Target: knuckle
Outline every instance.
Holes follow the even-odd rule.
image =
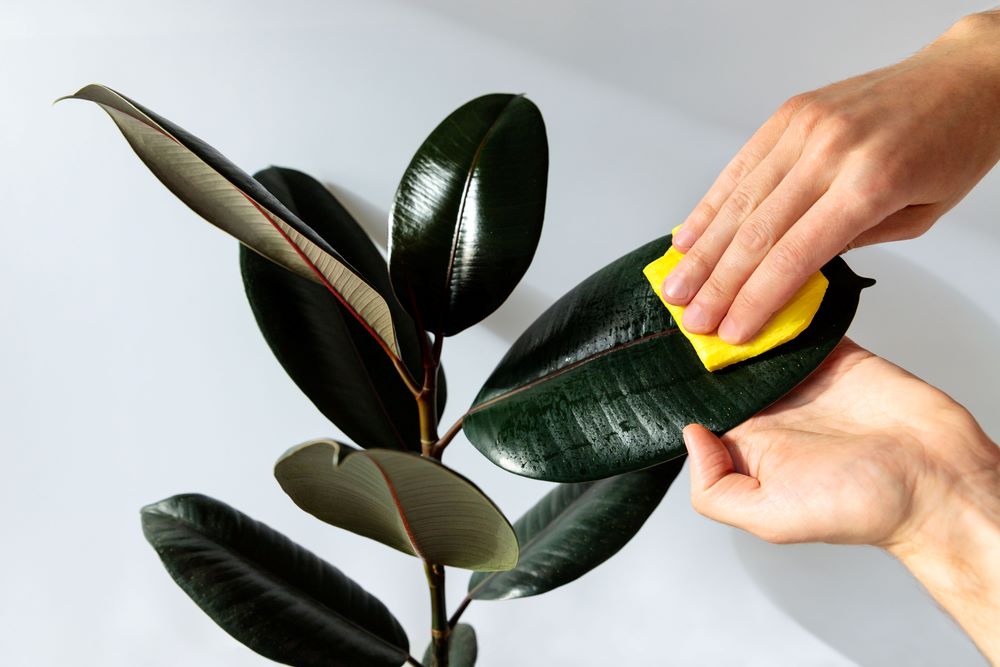
[[[733,191],[725,206],[727,214],[732,217],[741,220],[749,216],[755,208],[756,198],[744,187],[740,187]]]
[[[741,289],[734,302],[733,308],[731,312],[744,313],[751,317],[760,312],[763,306],[763,302],[755,291],[748,289]]]
[[[778,109],[777,114],[785,119],[790,121],[797,114],[812,101],[812,93],[801,93],[788,98]]]
[[[714,274],[704,283],[699,291],[699,303],[706,306],[720,302],[729,298],[728,291],[715,274]]]
[[[843,108],[836,108],[825,111],[822,120],[823,130],[826,135],[835,139],[842,140],[853,135],[857,124],[857,119],[853,113]]]
[[[901,168],[891,160],[879,159],[875,157],[862,156],[863,163],[859,170],[859,176],[857,182],[853,184],[852,189],[855,194],[855,205],[861,210],[857,211],[863,215],[876,215],[891,205],[900,192],[898,186],[901,180],[898,175]]]
[[[781,279],[786,279],[798,275],[802,267],[806,265],[807,257],[804,251],[798,245],[786,242],[778,245],[773,248],[770,254],[772,272]]]
[[[811,99],[799,108],[792,119],[792,123],[802,135],[811,135],[823,120],[827,112],[827,105],[822,100],[816,99]]]
[[[702,200],[696,207],[695,216],[696,224],[707,224],[713,220],[718,213],[718,209],[706,200]]]
[[[689,275],[703,275],[711,268],[711,264],[703,248],[699,248],[697,243],[685,256],[681,261],[684,264]]]
[[[734,243],[741,252],[748,255],[755,255],[764,251],[772,245],[774,241],[771,235],[768,224],[764,221],[760,219],[750,219],[738,229],[734,239]]]
[[[903,200],[899,188],[894,186],[894,177],[885,170],[881,169],[874,161],[859,166],[856,162],[837,188],[842,202],[841,213],[845,232],[852,229],[857,234],[902,207],[896,203]]]
[[[856,143],[857,133],[855,121],[849,113],[839,110],[833,110],[825,115],[814,124],[811,143],[813,151],[822,159],[828,159],[833,156],[847,152]]]
[[[739,185],[751,172],[754,167],[759,161],[756,155],[745,149],[735,156],[731,161],[727,167],[726,172],[733,186]]]

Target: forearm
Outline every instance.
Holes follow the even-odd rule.
[[[961,625],[991,662],[1000,665],[1000,450],[962,409],[958,409],[958,421],[949,439],[952,447],[946,446],[930,456],[929,468],[938,468],[917,490],[914,505],[924,504],[915,513],[924,517],[904,540],[887,547],[927,589],[942,607]],[[961,66],[961,80],[973,83],[985,101],[983,122],[988,124],[1000,109],[1000,8],[965,16],[925,50],[932,59],[936,53],[960,51],[963,57],[947,59],[952,66]],[[955,467],[942,464],[954,454],[962,463]]]
[[[973,434],[977,465],[961,471],[936,476],[945,483],[926,490],[916,502],[929,501],[935,506],[926,508],[926,517],[903,542],[891,546],[887,549],[902,562],[927,589],[936,600],[965,630],[991,662],[1000,665],[1000,453],[996,445],[977,429],[978,433]]]

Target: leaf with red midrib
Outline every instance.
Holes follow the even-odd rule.
[[[386,353],[397,359],[400,355],[390,311],[384,298],[374,289],[332,248],[253,179],[204,142],[150,110],[105,86],[92,84],[63,99],[80,99],[95,102],[108,113],[136,153],[160,181],[194,211],[256,252],[308,279],[326,286],[377,341]]]
[[[518,558],[518,542],[510,523],[495,505],[475,484],[437,461],[411,453],[385,449],[358,450],[333,440],[319,439],[294,447],[284,454],[275,465],[275,475],[282,488],[300,508],[327,523],[372,539],[431,563],[481,571],[501,571],[514,567]]]

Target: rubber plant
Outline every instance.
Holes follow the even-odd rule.
[[[290,378],[354,444],[321,438],[291,448],[278,459],[274,476],[294,503],[320,520],[423,560],[431,601],[430,641],[426,653],[417,659],[403,630],[386,606],[337,569],[268,527],[217,500],[195,494],[174,496],[141,509],[143,532],[178,585],[226,632],[265,657],[290,665],[468,667],[478,652],[475,631],[459,620],[471,601],[509,599],[541,594],[577,579],[612,556],[630,540],[660,502],[682,465],[681,428],[695,420],[722,434],[778,399],[813,371],[840,340],[853,317],[864,282],[837,257],[823,269],[831,286],[810,327],[795,340],[763,355],[715,373],[707,372],[647,284],[641,269],[669,248],[670,236],[654,239],[584,280],[542,314],[510,348],[461,419],[442,432],[438,424],[447,393],[441,363],[443,341],[480,322],[504,302],[529,266],[540,237],[546,198],[548,151],[545,127],[538,108],[522,95],[492,94],[472,100],[451,113],[420,146],[402,177],[391,209],[388,261],[327,187],[301,172],[273,166],[250,177],[205,143],[149,109],[106,87],[90,84],[70,97],[100,104],[154,175],[193,210],[240,241],[240,267],[247,297],[263,336]],[[513,525],[474,483],[441,462],[447,447],[461,430],[489,460],[516,474],[559,482]],[[450,615],[445,603],[446,567],[473,570],[464,602]]]

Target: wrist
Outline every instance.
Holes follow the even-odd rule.
[[[975,432],[952,438],[948,448],[959,462],[930,462],[931,471],[914,489],[915,520],[898,540],[885,546],[928,590],[931,594],[960,624],[991,660],[1000,660],[1000,641],[995,630],[1000,626],[1000,450],[976,425]]]
[[[961,479],[942,474],[934,483],[921,482],[914,494],[914,519],[892,543],[884,545],[885,549],[906,565],[921,568],[939,565],[955,565],[957,570],[964,571],[982,555],[1000,556],[1000,468],[994,467],[966,473]],[[915,509],[920,506],[919,515]]]
[[[920,469],[913,472],[911,509],[909,518],[884,547],[904,562],[912,554],[938,554],[945,557],[951,549],[965,554],[964,542],[989,526],[1000,533],[1000,449],[983,431],[972,415],[964,407],[941,394],[942,400],[930,401],[921,405],[926,413],[901,429],[904,438],[922,452]]]
[[[1000,32],[1000,9],[993,9],[969,14],[964,16],[957,21],[940,37],[938,41],[954,39],[970,42],[975,42],[984,47],[994,44],[996,37]]]
[[[931,47],[938,46],[945,49],[961,51],[966,60],[980,68],[992,81],[994,90],[1000,88],[1000,10],[990,10],[965,16],[954,24],[933,43]]]

